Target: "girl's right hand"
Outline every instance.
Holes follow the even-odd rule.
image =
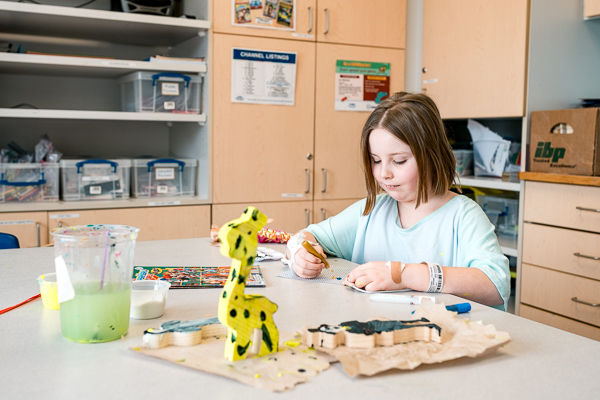
[[[293,262],[293,269],[297,276],[307,279],[311,279],[317,277],[325,266],[319,258],[309,253],[305,248],[301,247],[295,254]],[[321,246],[317,244],[313,246],[317,252],[319,252],[325,259],[327,257]]]

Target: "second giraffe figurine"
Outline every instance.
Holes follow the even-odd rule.
[[[225,346],[225,358],[234,361],[246,358],[251,349],[260,356],[278,351],[279,332],[273,320],[273,315],[279,307],[264,296],[245,294],[246,279],[253,265],[258,244],[257,233],[267,222],[267,217],[254,207],[248,207],[240,217],[224,225],[219,232],[219,239],[221,243],[221,254],[232,258],[231,270],[219,301],[218,318],[220,322],[228,327],[228,334]],[[260,341],[260,350],[257,349]]]

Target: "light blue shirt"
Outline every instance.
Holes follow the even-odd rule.
[[[335,256],[361,264],[373,261],[400,261],[407,263],[435,262],[443,266],[478,268],[486,274],[496,287],[505,304],[493,307],[505,311],[510,294],[510,274],[508,260],[501,249],[494,231],[494,226],[478,204],[467,197],[460,195],[456,196],[444,205],[408,229],[402,228],[398,214],[397,202],[387,194],[379,194],[372,212],[365,216],[362,215],[367,199],[358,201],[340,213],[318,224],[309,225],[305,230],[312,233],[326,252]]]

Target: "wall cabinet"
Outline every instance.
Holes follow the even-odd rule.
[[[216,33],[214,37],[214,71],[215,89],[213,93],[213,125],[215,136],[213,147],[213,200],[215,204],[238,203],[242,200],[252,202],[297,201],[303,199],[312,199],[312,185],[314,142],[314,72],[315,56],[313,43],[288,41],[264,38],[220,34]],[[297,60],[295,102],[293,106],[237,103],[231,102],[232,61],[233,48],[293,52],[297,53]]]
[[[361,1],[297,0],[296,5],[297,31],[285,31],[232,25],[232,2],[213,1],[214,33],[213,75],[215,84],[213,94],[213,129],[215,137],[213,148],[213,223],[217,224],[238,217],[245,205],[253,205],[261,209],[270,209],[276,204],[291,203],[284,208],[293,215],[275,219],[273,226],[280,229],[283,223],[289,231],[294,232],[319,219],[320,208],[311,204],[315,200],[341,200],[348,205],[365,196],[364,181],[360,167],[359,142],[362,127],[369,113],[334,110],[336,60],[390,62],[390,92],[402,90],[404,85],[404,58],[406,1],[378,1],[376,8]],[[241,104],[231,102],[231,75],[232,51],[234,47],[252,49],[297,52],[296,99],[293,106]]]
[[[378,0],[374,3],[366,3],[362,0],[296,0],[294,9],[296,26],[296,30],[285,30],[254,27],[247,27],[240,24],[234,25],[231,1],[213,1],[214,32],[250,36],[264,37],[327,43],[346,44],[374,47],[381,47],[401,49],[405,48],[406,0]]]
[[[426,0],[424,4],[423,17],[423,27],[422,82],[423,92],[435,99],[443,118],[480,118],[521,117],[525,115],[525,89],[527,66],[528,2],[520,0],[495,0],[483,2],[476,0],[447,1],[443,0]]]
[[[356,199],[365,197],[366,192],[359,146],[363,126],[370,112],[351,112],[334,110],[335,90],[335,70],[336,60],[352,60],[390,63],[390,93],[403,90],[404,84],[404,51],[395,49],[317,43],[316,50],[317,57],[316,74],[316,104],[314,136],[315,140],[314,161],[315,181],[314,200],[337,199]]]
[[[149,62],[143,60],[160,53],[181,57],[208,57],[210,24],[206,2],[188,2],[185,13],[196,15],[198,19],[185,19],[108,11],[109,2],[98,2],[92,6],[98,9],[74,8],[72,2],[58,0],[51,6],[0,0],[0,39],[21,46],[23,53],[0,53],[0,122],[2,129],[0,149],[13,141],[26,150],[32,150],[43,134],[47,134],[55,147],[66,158],[137,158],[142,156],[192,158],[199,160],[196,195],[191,198],[158,199],[172,205],[196,206],[179,210],[147,207],[156,199],[132,199],[117,202],[45,203],[7,203],[0,206],[0,220],[16,218],[32,219],[20,213],[40,211],[40,244],[47,243],[48,228],[44,212],[67,214],[74,209],[81,215],[77,222],[127,223],[132,221],[148,230],[139,236],[143,239],[178,237],[184,232],[194,236],[207,235],[210,223],[211,184],[211,139],[209,115],[210,105],[208,94],[210,87],[207,63]],[[137,71],[157,72],[173,72],[202,77],[204,82],[201,89],[202,109],[199,114],[122,112],[119,78]],[[36,245],[37,239],[24,232],[19,235],[23,246]],[[176,233],[171,217],[182,224]],[[3,225],[2,230],[18,229],[16,225]],[[186,214],[193,209],[198,212],[197,216]],[[49,221],[53,227],[58,221],[50,217]],[[18,230],[28,230],[26,224]],[[104,210],[117,207],[122,210]]]

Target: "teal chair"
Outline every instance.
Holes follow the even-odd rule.
[[[3,249],[16,249],[20,248],[20,246],[18,238],[12,234],[0,232],[0,250]]]

